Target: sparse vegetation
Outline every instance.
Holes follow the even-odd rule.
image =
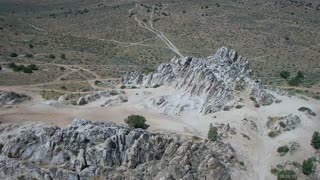
[[[208,139],[211,141],[216,141],[218,138],[218,131],[217,127],[214,127],[211,123],[209,128],[208,135]]]
[[[127,123],[129,127],[134,128],[139,128],[146,129],[150,126],[146,124],[145,125],[146,120],[145,117],[138,115],[132,115],[128,116],[125,120],[125,123]]]

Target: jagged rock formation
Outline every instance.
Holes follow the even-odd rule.
[[[279,117],[268,117],[267,126],[270,129],[276,131],[289,131],[295,129],[296,127],[301,121],[299,117],[299,116],[291,114],[287,115],[289,116]]]
[[[18,94],[14,92],[10,91],[0,91],[0,106],[3,105],[11,105],[23,102],[31,99],[32,98],[28,96],[23,94]]]
[[[165,111],[172,109],[176,109],[176,112],[180,112],[191,107],[191,109],[199,109],[203,114],[212,113],[220,110],[227,105],[233,105],[236,101],[235,91],[248,91],[251,96],[255,97],[258,104],[265,105],[269,105],[273,103],[274,97],[263,89],[260,82],[254,79],[248,60],[230,49],[222,47],[224,48],[219,49],[215,55],[206,59],[199,59],[188,57],[178,59],[174,58],[169,64],[162,64],[158,67],[157,72],[146,75],[138,72],[127,72],[123,77],[123,83],[127,86],[157,87],[163,85],[175,87],[178,91],[176,94],[171,95],[171,102],[169,97],[167,102],[161,102],[161,108],[165,108]]]
[[[66,128],[50,127],[38,124],[0,124],[0,179],[17,179],[21,178],[30,179],[34,178],[47,180],[52,179],[68,179],[73,180],[80,179],[88,179],[94,177],[102,177],[106,179],[213,179],[230,180],[231,168],[236,160],[235,152],[230,145],[221,142],[195,141],[175,135],[150,133],[140,129],[131,129],[113,124],[109,123],[91,122],[86,120],[76,119],[71,125]]]

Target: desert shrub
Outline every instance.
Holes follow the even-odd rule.
[[[55,59],[55,55],[51,54],[50,53],[49,58],[54,59]]]
[[[119,88],[121,89],[125,89],[126,87],[127,86],[123,85]]]
[[[299,111],[308,113],[309,115],[316,116],[316,114],[309,108],[305,107],[301,107],[297,110]]]
[[[128,116],[125,120],[125,121],[128,125],[129,127],[134,128],[139,128],[146,129],[150,126],[146,124],[145,125],[146,120],[145,117],[138,115],[132,115]]]
[[[299,70],[296,77],[299,78],[304,78],[304,74],[300,71]]]
[[[12,69],[18,66],[13,62],[12,62],[8,64],[8,68],[10,68]]]
[[[13,52],[10,54],[10,57],[17,57],[19,55],[17,53]]]
[[[280,170],[282,171],[278,172],[277,176],[277,180],[297,180],[297,176],[295,172],[292,170]]]
[[[236,109],[240,109],[244,106],[240,105],[235,106]]]
[[[303,161],[302,167],[302,171],[305,175],[309,175],[314,173],[315,171],[315,166],[314,162],[315,164],[316,159],[311,157],[312,158],[308,158],[308,159]]]
[[[95,81],[94,82],[95,85],[100,85],[101,83],[101,81],[97,80]]]
[[[67,59],[66,58],[65,54],[61,54],[61,58],[63,59]]]
[[[304,78],[304,76],[302,72],[300,71],[298,71],[297,75],[289,81],[288,82],[289,85],[292,86],[299,86],[302,82],[302,81]]]
[[[311,142],[312,147],[314,147],[316,149],[320,149],[320,133],[316,131],[315,133],[314,131]]]
[[[64,71],[66,69],[63,67],[58,68],[61,70],[59,71]]]
[[[214,127],[211,123],[209,128],[208,135],[208,139],[212,141],[216,141],[218,138],[218,134],[217,127]]]
[[[223,111],[230,111],[231,107],[229,106],[225,106],[223,109]]]
[[[251,95],[250,100],[253,100],[251,101],[256,102],[256,98],[252,96]]]
[[[153,88],[157,88],[161,86],[158,84],[157,84],[153,86]]]
[[[110,94],[111,95],[113,96],[118,95],[118,92],[114,91],[111,91]]]
[[[184,11],[181,12],[186,13],[185,9]]]
[[[290,72],[286,71],[281,71],[280,74],[281,77],[285,79],[289,78],[290,76]]]
[[[271,172],[273,175],[277,175],[279,171],[277,168],[271,168]]]
[[[24,73],[33,73],[32,69],[28,68],[29,67],[24,67],[23,70]]]
[[[272,131],[268,133],[268,136],[272,138],[276,137],[276,136],[280,135],[281,132],[279,131]]]
[[[34,46],[31,44],[29,44],[29,48],[32,49],[33,49]]]
[[[29,68],[32,70],[38,70],[39,69],[35,64],[32,64],[28,65],[28,69]]]
[[[32,58],[34,56],[31,54],[26,54],[25,57],[28,58]]]
[[[280,146],[277,150],[278,153],[282,156],[283,156],[287,153],[289,152],[289,147],[285,145],[286,146]]]
[[[20,66],[15,66],[13,69],[13,71],[18,72],[22,71],[25,67],[23,66],[25,65],[18,65]]]

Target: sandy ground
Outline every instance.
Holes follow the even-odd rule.
[[[110,107],[101,107],[103,100],[93,102],[84,106],[61,106],[57,107],[46,104],[37,93],[20,89],[14,89],[3,87],[0,90],[14,90],[15,92],[27,94],[33,97],[32,101],[12,106],[0,107],[0,121],[3,123],[11,123],[31,121],[37,121],[47,123],[61,127],[67,126],[75,118],[84,118],[96,121],[111,121],[120,124],[124,124],[124,120],[128,115],[135,114],[139,114],[145,116],[150,127],[149,131],[164,131],[190,135],[195,135],[206,138],[210,123],[229,123],[231,127],[236,129],[237,134],[223,139],[223,141],[231,144],[237,152],[239,159],[245,163],[247,171],[234,171],[234,179],[271,180],[277,178],[269,172],[271,167],[288,160],[301,162],[315,153],[310,143],[313,132],[320,129],[320,101],[312,100],[305,100],[294,97],[279,96],[274,94],[277,98],[282,100],[282,103],[264,107],[256,108],[245,93],[241,94],[243,98],[245,107],[241,109],[232,109],[229,111],[223,111],[210,115],[205,116],[193,111],[185,112],[180,115],[167,115],[162,113],[157,109],[146,105],[152,97],[156,97],[165,93],[169,93],[175,89],[166,87],[162,87],[154,89],[141,89],[125,90],[128,97],[128,102]],[[269,138],[267,134],[269,132],[266,126],[267,116],[285,116],[291,113],[297,115],[301,118],[301,122],[295,130],[284,132],[276,138]],[[297,152],[292,155],[288,154],[286,156],[280,157],[276,151],[279,146],[284,145],[292,141],[298,142],[301,147]],[[317,115],[316,117],[310,117],[303,113],[296,110],[303,106],[308,107],[314,111]],[[245,118],[256,123],[257,127],[257,131],[253,130],[241,119]],[[242,134],[249,136],[250,140],[242,136]]]

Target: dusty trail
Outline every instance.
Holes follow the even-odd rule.
[[[155,29],[153,24],[153,20],[154,8],[152,8],[152,10],[149,16],[149,26],[144,22],[138,18],[136,14],[134,14],[135,21],[137,22],[139,26],[151,32],[161,39],[168,47],[171,50],[180,57],[184,57],[180,52],[178,48],[164,35],[164,33],[159,30]],[[138,9],[138,3],[137,5],[136,3],[135,8],[129,10],[129,14],[131,14],[133,10]],[[138,11],[139,13],[139,10]]]

